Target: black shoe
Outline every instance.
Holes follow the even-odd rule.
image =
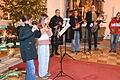
[[[116,53],[116,50],[113,50],[114,53]]]
[[[53,57],[54,55],[55,54],[51,54],[50,57]]]
[[[112,48],[109,52],[110,54],[112,52]]]
[[[96,48],[93,50],[97,51],[100,49]]]
[[[87,52],[90,52],[91,50],[92,49],[88,49]]]
[[[74,51],[71,51],[72,54]]]
[[[78,54],[80,51],[77,51]]]
[[[57,52],[54,54],[59,55],[61,55]]]

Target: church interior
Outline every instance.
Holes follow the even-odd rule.
[[[98,32],[98,48],[99,48],[96,52],[93,48],[90,52],[85,52],[88,48],[88,41],[84,42],[84,34],[85,30],[83,26],[82,31],[82,33],[80,33],[80,51],[76,55],[72,54],[71,48],[70,35],[71,33],[69,29],[66,34],[66,35],[63,40],[63,45],[59,45],[58,52],[65,56],[63,59],[63,69],[67,74],[73,78],[73,80],[120,80],[120,36],[118,41],[116,53],[109,53],[110,47],[110,32],[108,26],[111,19],[112,18],[116,15],[116,13],[120,11],[120,7],[119,3],[120,1],[116,0],[67,0],[43,0],[45,5],[43,5],[40,9],[42,13],[42,11],[48,14],[50,17],[53,16],[55,9],[59,8],[61,11],[61,15],[63,18],[68,17],[72,15],[72,11],[76,9],[78,10],[80,15],[81,15],[83,20],[85,19],[87,11],[89,11],[92,4],[94,4],[98,12],[104,16],[104,21],[101,25],[100,23],[100,28]],[[0,8],[0,56],[0,80],[25,80],[25,63],[22,61],[19,48],[20,44],[18,40],[18,36],[17,36],[15,31],[15,27],[11,26],[8,27],[8,25],[12,25],[14,23],[13,22],[10,17],[13,16],[8,13],[5,13],[1,11],[1,5]],[[54,80],[53,78],[55,77],[60,69],[60,61],[61,56],[59,55],[55,55],[54,57],[50,58],[49,70],[52,76],[47,80]],[[55,80],[70,80],[70,78],[68,77],[62,77],[64,78],[59,77],[59,78]],[[39,61],[35,60],[36,68],[36,72],[38,69],[38,62]],[[37,75],[37,80],[43,80],[41,79],[40,79]],[[0,4],[4,4],[4,2],[0,1]],[[51,49],[51,44],[50,47],[50,55],[52,50]],[[86,35],[86,40],[88,39],[88,35]],[[93,47],[94,41],[92,41],[92,47]],[[37,40],[35,40],[36,45],[37,47]],[[42,2],[42,0],[39,1]]]

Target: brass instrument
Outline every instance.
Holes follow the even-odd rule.
[[[93,26],[91,30],[93,33],[97,31],[97,29],[98,31],[100,27],[100,23],[105,21],[107,17],[106,15],[99,15],[96,21],[95,20]]]
[[[56,27],[55,25],[55,29],[54,33],[55,31],[54,36],[58,36],[58,35],[60,31],[60,26],[58,24]]]
[[[59,25],[54,26],[54,30],[55,28],[54,32],[54,36],[56,36],[57,37],[61,29],[62,22],[59,20],[55,23]],[[60,23],[61,23],[61,24],[60,25]]]
[[[97,20],[98,18],[96,12],[94,12],[96,11],[92,12],[92,17],[93,25],[91,29],[91,30],[93,33],[97,31],[99,25],[97,24]],[[92,24],[92,23],[91,22],[91,24]]]
[[[91,29],[91,30],[93,33],[97,31],[99,28],[99,24],[98,23],[94,23],[92,28]]]

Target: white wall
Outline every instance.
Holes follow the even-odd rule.
[[[106,19],[107,24],[105,24],[106,28],[105,35],[105,39],[109,39],[109,30],[108,25],[111,19],[111,18],[115,16],[117,12],[120,12],[120,0],[105,0],[104,7],[104,11],[107,16],[107,21]]]
[[[61,16],[64,17],[65,17],[66,11],[66,0],[47,0],[47,14],[48,14],[50,18],[55,15],[55,11],[56,9],[60,9],[61,12]]]

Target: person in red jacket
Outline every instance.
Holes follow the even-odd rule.
[[[119,11],[116,15],[116,17],[112,18],[112,19],[109,24],[110,34],[111,34],[110,39],[110,51],[108,52],[112,52],[116,53],[117,43],[119,38],[120,32],[120,13]]]

